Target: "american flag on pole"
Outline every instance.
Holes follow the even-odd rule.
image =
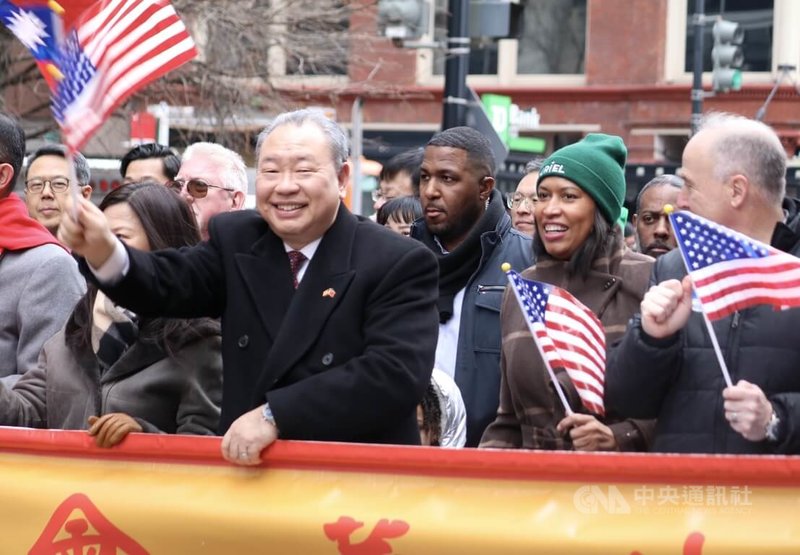
[[[68,32],[62,49],[60,67],[65,77],[58,84],[53,101],[53,112],[62,129],[65,143],[74,150],[79,150],[92,134],[127,97],[139,88],[194,58],[198,52],[186,28],[168,0],[100,0],[83,12],[72,30]]]
[[[672,228],[692,279],[695,291],[709,320],[723,318],[739,310],[760,304],[768,304],[778,309],[800,306],[800,258],[796,257],[750,238],[742,234],[689,212],[678,212],[670,215]]]
[[[523,278],[515,271],[508,271],[507,274],[531,333],[552,368],[561,367],[566,370],[585,407],[591,412],[603,416],[605,412],[603,401],[606,351],[605,344],[605,333],[601,322],[593,312],[565,290],[552,285]]]

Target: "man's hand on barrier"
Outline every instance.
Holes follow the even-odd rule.
[[[244,414],[234,421],[224,436],[221,448],[223,457],[230,462],[241,465],[258,465],[261,460],[260,455],[262,450],[274,442],[279,435],[276,426],[266,420],[263,415],[263,405]]]

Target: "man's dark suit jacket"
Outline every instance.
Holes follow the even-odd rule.
[[[220,430],[223,434],[240,415],[268,401],[283,439],[411,444],[420,443],[415,410],[430,380],[438,334],[437,290],[438,270],[435,258],[425,246],[354,215],[341,206],[333,225],[328,229],[295,292],[285,246],[256,211],[225,213],[211,220],[209,241],[190,248],[147,253],[129,249],[130,271],[117,285],[102,288],[113,300],[139,314],[189,318],[205,316],[222,317],[224,378],[223,403]]]

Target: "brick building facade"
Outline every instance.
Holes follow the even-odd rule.
[[[689,133],[691,109],[691,67],[686,67],[686,34],[694,0],[590,0],[572,3],[585,6],[585,57],[581,74],[523,74],[508,68],[507,58],[515,58],[517,40],[499,41],[496,73],[470,76],[467,82],[479,93],[507,94],[523,111],[535,108],[541,118],[539,128],[522,130],[522,134],[547,138],[550,149],[575,140],[587,132],[599,131],[621,135],[629,147],[631,163],[677,163]],[[379,142],[399,133],[424,135],[437,129],[440,123],[443,78],[431,70],[432,51],[395,48],[388,39],[372,46],[367,60],[349,67],[347,87],[339,87],[335,102],[340,120],[348,121],[352,101],[357,94],[363,97],[366,134]],[[725,18],[745,18],[745,52],[748,57],[748,27],[768,37],[769,43],[755,55],[767,56],[768,71],[745,71],[743,90],[706,98],[703,111],[728,111],[753,117],[767,97],[779,73],[778,64],[800,65],[800,36],[794,30],[800,22],[800,2],[790,0],[727,2],[706,1],[708,16],[722,11]],[[783,138],[790,156],[794,156],[800,136],[800,98],[792,82],[799,76],[795,68],[785,77],[764,118]],[[328,88],[299,86],[286,88],[307,102],[319,103],[330,98]],[[368,24],[372,13],[364,10],[353,15],[360,25]],[[704,73],[704,88],[710,90],[711,72]],[[523,10],[537,10],[537,2],[528,1]],[[709,32],[706,37],[707,50],[711,41]]]

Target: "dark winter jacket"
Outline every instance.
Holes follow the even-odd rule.
[[[633,418],[658,418],[653,450],[661,452],[750,454],[773,453],[800,453],[800,342],[796,331],[800,329],[800,308],[776,312],[771,306],[755,306],[714,322],[713,326],[733,382],[743,379],[760,387],[771,402],[782,424],[778,442],[751,442],[733,430],[724,416],[722,391],[725,383],[701,314],[694,311],[685,327],[674,336],[657,340],[644,334],[639,318],[635,318],[622,340],[609,359],[606,377],[606,407]],[[771,244],[796,256],[800,256],[800,215],[797,201],[788,198],[784,203],[787,221],[777,224]],[[651,278],[651,284],[685,277],[686,271],[679,252],[675,250],[658,259]]]

